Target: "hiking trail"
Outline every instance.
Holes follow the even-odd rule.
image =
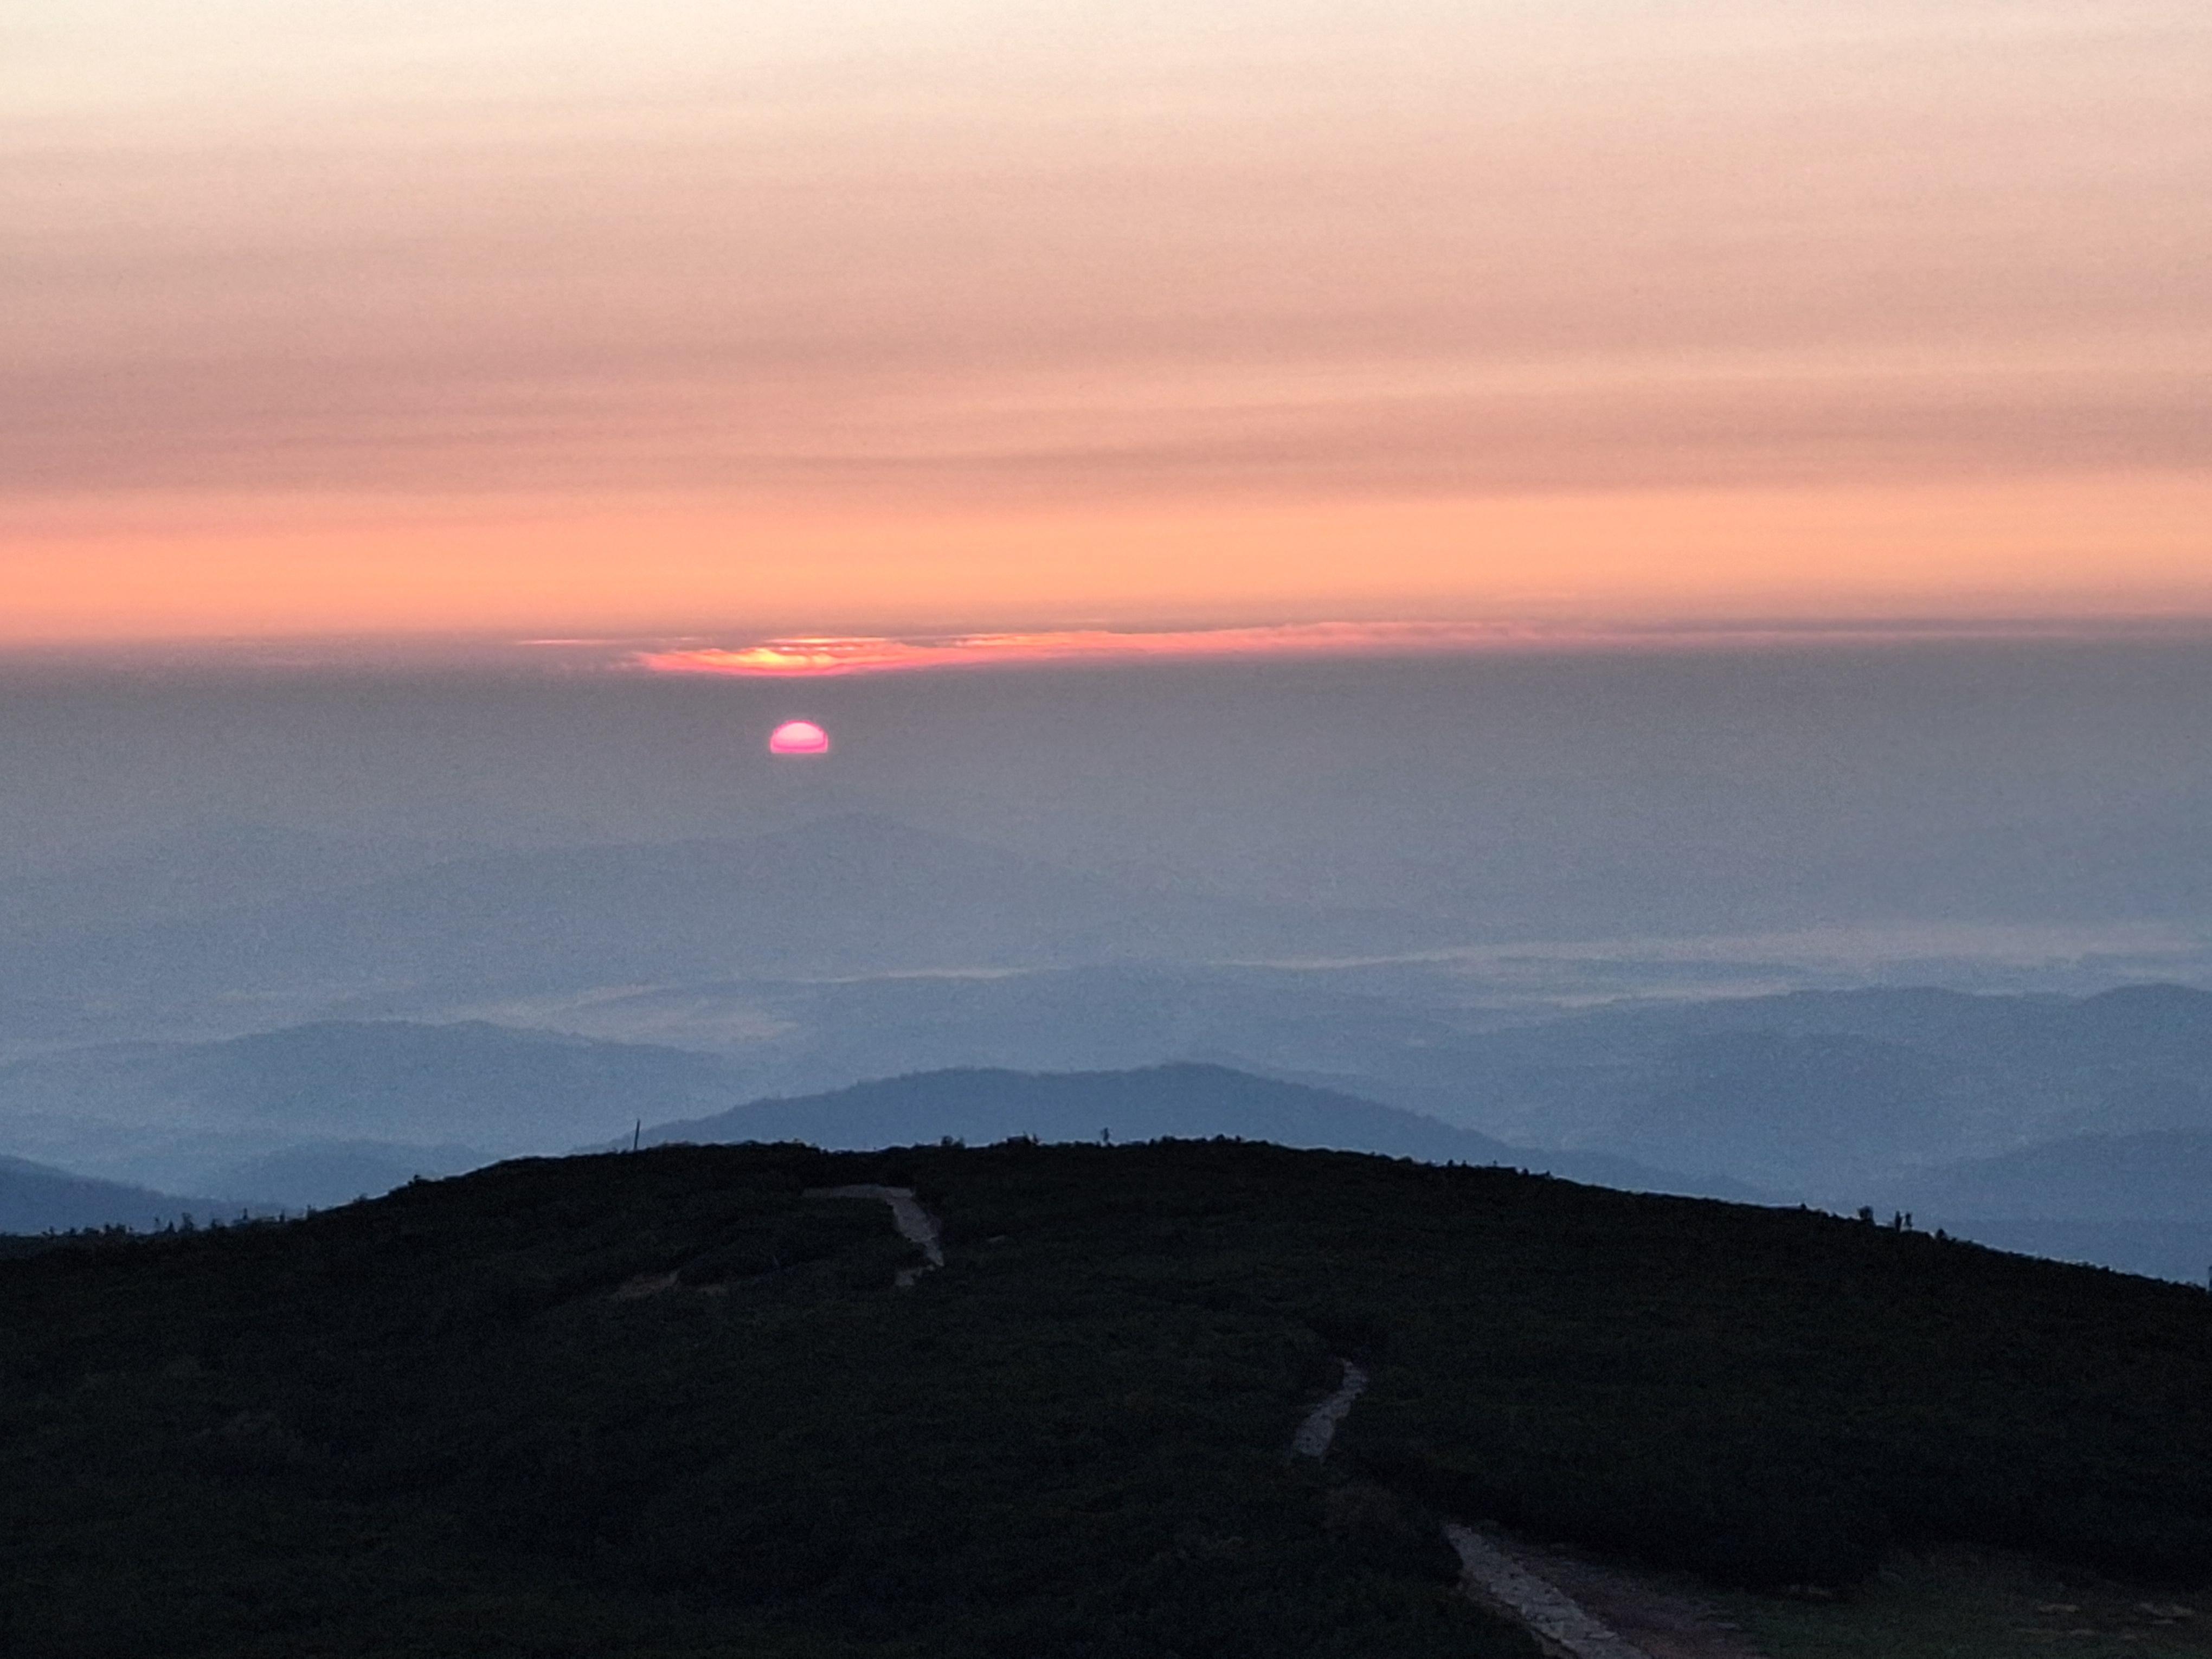
[[[1462,1561],[1461,1594],[1522,1626],[1555,1659],[1651,1659],[1642,1650],[1627,1642],[1559,1589],[1530,1571],[1474,1529],[1455,1522],[1446,1522],[1443,1533]],[[1310,1412],[1293,1435],[1289,1455],[1320,1459],[1327,1455],[1337,1430],[1370,1382],[1367,1371],[1351,1359],[1339,1358],[1342,1378],[1338,1388]]]
[[[1369,1383],[1368,1373],[1350,1359],[1339,1359],[1343,1377],[1338,1389],[1313,1409],[1295,1432],[1290,1455],[1320,1459],[1327,1454],[1337,1428]]]
[[[857,1199],[879,1200],[890,1206],[894,1224],[901,1235],[921,1248],[926,1259],[923,1264],[900,1269],[895,1281],[898,1288],[909,1288],[922,1273],[945,1267],[939,1224],[919,1203],[912,1188],[878,1184],[854,1184],[831,1188],[806,1189],[802,1196],[811,1199]]]
[[[1546,1649],[1572,1659],[1649,1659],[1642,1650],[1630,1644],[1548,1581],[1541,1578],[1475,1530],[1461,1523],[1447,1522],[1443,1532],[1462,1563],[1462,1592],[1473,1601],[1504,1610],[1528,1630]]]

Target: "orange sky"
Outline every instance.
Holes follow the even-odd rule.
[[[2212,615],[2212,21],[2186,4],[1672,3],[1050,5],[765,0],[742,19],[701,0],[387,0],[337,16],[270,0],[80,0],[10,26],[0,66],[0,204],[22,253],[0,264],[0,643],[374,632],[719,631],[734,643],[790,633],[1406,619],[1575,623],[1763,617]]]

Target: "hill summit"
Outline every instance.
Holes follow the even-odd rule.
[[[1753,1189],[1722,1177],[1692,1178],[1607,1153],[1528,1150],[1424,1115],[1336,1091],[1203,1062],[1177,1062],[1124,1070],[1047,1073],[995,1068],[954,1067],[877,1080],[811,1096],[754,1101],[706,1117],[656,1126],[645,1135],[649,1143],[797,1141],[831,1150],[862,1150],[947,1139],[979,1144],[1021,1138],[1054,1143],[1227,1137],[1299,1148],[1366,1152],[1432,1162],[1524,1167],[1623,1188],[1733,1197],[1756,1197]]]
[[[2202,1292],[1818,1214],[1603,1190],[1516,1173],[1218,1140],[833,1152],[793,1146],[699,1146],[508,1164],[293,1222],[58,1246],[0,1266],[0,1535],[9,1541],[0,1628],[27,1655],[527,1652],[960,1659],[1533,1656],[1526,1630],[1462,1595],[1451,1536],[1544,1538],[1741,1586],[1852,1586],[1901,1547],[2004,1547],[2106,1572],[2195,1583],[2212,1554],[2212,1325]],[[1342,1407],[1317,1449],[1300,1428],[1328,1400]]]

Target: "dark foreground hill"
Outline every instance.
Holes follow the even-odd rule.
[[[1525,1638],[1455,1597],[1441,1521],[1492,1522],[1748,1585],[1850,1584],[1897,1546],[1943,1540],[2008,1547],[2151,1579],[2199,1580],[2212,1558],[2212,1310],[2203,1293],[1813,1214],[1606,1191],[1520,1174],[1225,1142],[1106,1147],[1021,1145],[845,1155],[788,1146],[694,1146],[505,1165],[296,1222],[55,1248],[0,1267],[0,1647],[15,1655],[802,1655],[875,1659],[1295,1659],[1298,1656],[1533,1655]],[[943,1221],[945,1266],[902,1290],[893,1275],[917,1260],[876,1202],[806,1194],[863,1181],[911,1186]],[[1285,1456],[1295,1425],[1340,1376],[1333,1355],[1362,1359],[1374,1379],[1322,1462]]]

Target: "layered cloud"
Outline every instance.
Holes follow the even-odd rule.
[[[1348,622],[1165,630],[1084,629],[917,637],[803,635],[733,646],[685,644],[635,650],[617,660],[647,673],[756,678],[809,678],[958,669],[1229,659],[1437,656],[1477,653],[1657,650],[1893,644],[1936,641],[2112,638],[2202,640],[2202,628],[2137,624],[2104,628],[2082,623],[1995,623],[1956,620],[1784,626],[1597,628],[1565,625]],[[548,640],[545,646],[598,655],[605,642]]]
[[[814,678],[983,666],[1231,657],[1437,654],[1575,638],[1563,630],[1413,623],[1332,623],[1186,630],[1068,629],[916,638],[866,636],[784,638],[735,647],[689,646],[637,652],[629,660],[647,672],[756,678]]]
[[[250,524],[274,595],[372,520],[435,521],[442,560],[474,558],[519,623],[576,619],[643,582],[678,603],[689,569],[707,610],[775,609],[779,562],[816,560],[843,617],[867,611],[864,590],[937,589],[939,616],[1000,609],[1003,577],[928,526],[1036,519],[1044,545],[1100,517],[1462,510],[1467,551],[1454,580],[1408,568],[1394,609],[1510,607],[1533,556],[1496,503],[1565,500],[1602,529],[1549,542],[1549,580],[1601,609],[1681,583],[1612,575],[1661,496],[1802,501],[1778,523],[1769,564],[1811,593],[1859,581],[1832,514],[1953,491],[1911,535],[1915,557],[1983,592],[2003,544],[1959,536],[1960,491],[2068,489],[2086,521],[2178,520],[2211,468],[2211,148],[2201,115],[2212,36],[2200,8],[2130,0],[2090,10],[2027,0],[1794,8],[1680,0],[1656,6],[1208,3],[1065,13],[1000,0],[925,9],[768,1],[742,27],[694,0],[541,9],[401,0],[354,16],[217,0],[184,28],[154,0],[88,0],[19,27],[0,79],[0,198],[19,247],[0,276],[0,572],[139,524],[159,501],[180,616],[228,531]],[[1243,615],[1327,600],[1332,565],[1371,558],[1388,516],[1216,583]],[[624,518],[589,579],[563,550],[558,605],[533,599],[504,550],[525,526]],[[2090,548],[2106,580],[2167,604],[2179,553],[2168,531]],[[1153,591],[1107,561],[1022,603],[1132,617]],[[895,580],[833,550],[854,517],[921,526]],[[410,615],[420,627],[467,621],[434,581]],[[672,503],[729,550],[658,530]],[[420,581],[394,536],[392,581]]]

